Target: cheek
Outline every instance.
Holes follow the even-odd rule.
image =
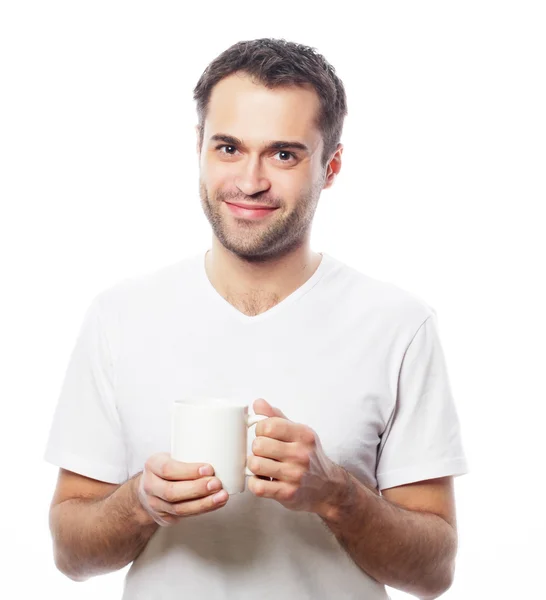
[[[201,154],[199,163],[201,175],[207,179],[207,184],[213,180],[224,179],[228,176],[230,171],[229,166],[226,162],[220,161],[210,154],[206,152]]]
[[[291,174],[292,176],[289,183],[292,197],[299,198],[309,196],[313,191],[316,184],[316,178],[314,179],[311,171],[306,169],[302,169],[296,173],[295,172]]]
[[[234,182],[236,175],[233,169],[230,169],[229,166],[222,164],[211,164],[209,163],[206,170],[207,184],[210,189],[227,191],[236,190]]]
[[[205,190],[208,197],[210,201],[218,199],[218,195],[225,189],[225,183],[223,183],[221,179],[219,180],[215,173],[211,172],[209,168],[205,171],[202,171],[200,175],[200,184],[201,188]]]
[[[269,180],[271,185],[271,189],[274,197],[280,198],[288,205],[292,205],[296,203],[298,198],[305,192],[308,181],[302,173],[291,171],[293,172],[276,173],[271,176]]]

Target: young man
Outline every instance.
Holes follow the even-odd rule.
[[[438,597],[452,584],[457,544],[453,478],[467,469],[434,310],[420,299],[391,284],[375,280],[310,247],[311,225],[321,191],[332,186],[341,166],[342,146],[339,142],[347,109],[344,87],[331,66],[311,48],[281,40],[263,39],[236,43],[208,65],[195,89],[199,122],[197,129],[201,202],[213,232],[211,248],[148,275],[124,281],[98,294],[90,305],[72,355],[52,425],[45,458],[61,468],[49,518],[57,567],[76,582],[132,564],[125,581],[124,598],[289,599],[387,598],[384,585],[397,587],[423,599]],[[170,411],[174,400],[194,395],[244,398],[258,414],[266,415],[250,438],[248,466],[253,473],[245,493],[228,497],[210,465],[177,462],[170,457]]]

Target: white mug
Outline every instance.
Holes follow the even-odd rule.
[[[171,457],[176,460],[191,463],[204,463],[211,464],[215,471],[215,475],[222,483],[224,489],[231,495],[244,492],[245,488],[245,477],[254,475],[246,466],[247,458],[247,440],[248,428],[268,417],[264,415],[248,415],[248,406],[228,398],[207,398],[193,397],[176,400],[173,407],[171,435]]]

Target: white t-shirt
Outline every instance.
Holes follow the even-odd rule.
[[[211,284],[205,271],[204,250],[176,263],[140,277],[126,279],[98,294],[89,305],[68,365],[45,452],[45,461],[95,479],[119,484],[143,469],[146,458],[157,452],[170,452],[170,417],[174,400],[194,395],[232,397],[250,404],[258,397],[281,409],[289,419],[313,427],[327,455],[364,483],[382,489],[422,480],[468,472],[434,309],[414,295],[394,285],[365,275],[325,253],[315,273],[299,288],[274,307],[256,316],[247,316],[228,303]],[[385,588],[356,566],[317,514],[287,509],[274,500],[256,497],[248,491],[231,497],[225,506],[213,512],[183,519],[175,526],[158,528],[126,575],[123,600],[202,598],[209,600],[302,599],[387,599]],[[249,429],[248,454],[255,434]]]

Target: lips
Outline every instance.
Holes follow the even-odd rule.
[[[277,208],[279,207],[273,206],[262,205],[254,204],[245,204],[229,202],[226,201],[226,203],[235,206],[249,210],[266,209],[272,210],[273,209]]]
[[[278,207],[263,207],[263,205],[241,205],[225,202],[226,206],[231,213],[240,218],[254,220],[266,218],[277,210]]]

